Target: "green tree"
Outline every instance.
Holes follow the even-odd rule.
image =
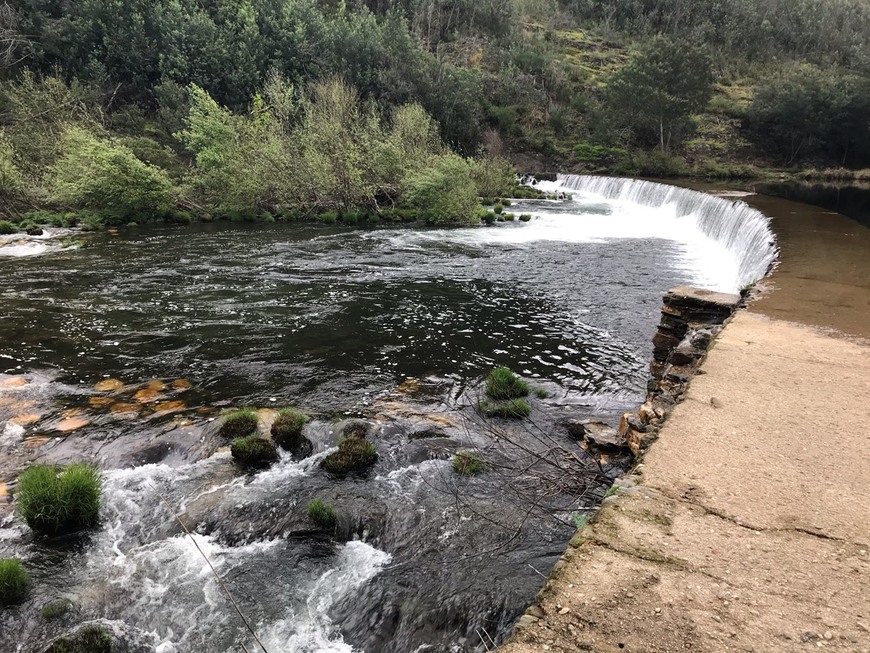
[[[410,174],[404,184],[404,201],[410,206],[419,210],[426,218],[428,222],[441,225],[452,224],[476,224],[480,222],[482,208],[479,201],[475,185],[471,178],[472,164],[467,160],[453,153],[438,156],[429,167]]]
[[[0,199],[9,200],[18,193],[22,186],[22,177],[14,159],[14,153],[12,145],[6,137],[4,131],[0,127]]]
[[[619,121],[633,129],[640,140],[658,142],[662,152],[668,150],[672,141],[686,134],[690,116],[704,108],[712,95],[712,70],[709,56],[703,49],[659,37],[654,39],[637,55],[611,78],[606,91],[606,102]]]

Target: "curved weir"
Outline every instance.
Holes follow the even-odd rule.
[[[734,288],[717,288],[721,290],[737,290],[766,276],[778,256],[778,248],[767,217],[742,201],[733,201],[694,190],[638,179],[577,175],[558,175],[556,185],[548,185],[550,189],[577,192],[615,201],[672,211],[676,218],[692,222],[691,226],[729,251],[738,263]]]

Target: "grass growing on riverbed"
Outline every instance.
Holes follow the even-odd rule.
[[[100,471],[94,466],[86,463],[73,463],[64,468],[53,465],[32,465],[19,476],[17,497],[18,509],[31,528],[37,533],[52,536],[73,532],[83,528],[96,526],[99,516],[101,489]]]
[[[86,626],[73,635],[62,637],[45,649],[44,653],[112,653],[112,638],[105,629],[95,626]]]
[[[29,576],[20,561],[14,558],[0,560],[0,607],[12,605],[19,603],[23,600],[26,594],[29,583]]]
[[[330,454],[321,461],[321,467],[330,473],[341,474],[363,469],[374,464],[377,459],[377,450],[370,442],[358,437],[349,437],[339,441],[337,451]]]
[[[298,444],[303,437],[302,433],[305,425],[308,421],[308,416],[297,410],[290,408],[280,410],[271,428],[271,434],[276,443],[285,448],[291,448]]]
[[[337,522],[337,516],[332,506],[319,500],[313,500],[308,503],[307,510],[308,516],[311,521],[320,528],[329,529],[334,527]]]
[[[487,417],[499,417],[507,419],[522,419],[530,416],[531,412],[531,407],[524,399],[515,399],[505,402],[497,402],[481,401],[478,407],[481,413]]]
[[[231,446],[231,453],[233,458],[243,465],[253,467],[264,467],[275,461],[279,458],[275,444],[271,440],[255,435],[251,435],[234,439]]]
[[[43,605],[41,612],[43,618],[48,621],[59,619],[68,613],[72,606],[70,601],[65,599],[59,599],[57,600],[51,601]]]
[[[486,382],[486,393],[490,398],[498,400],[504,400],[515,399],[527,396],[529,393],[529,388],[527,383],[518,377],[508,367],[496,367],[489,375]]]
[[[452,464],[455,471],[461,475],[472,475],[484,472],[487,468],[474,452],[468,451],[460,451],[455,454],[452,459]]]
[[[219,431],[220,435],[229,438],[238,438],[250,435],[257,430],[259,422],[259,418],[256,412],[250,409],[245,408],[234,411],[228,414],[224,419]]]

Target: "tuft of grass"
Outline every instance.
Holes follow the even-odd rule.
[[[550,397],[550,393],[545,389],[539,387],[534,390],[534,394],[540,399],[545,399],[549,397]]]
[[[316,499],[309,502],[307,508],[307,513],[310,520],[316,525],[321,528],[328,529],[334,528],[337,522],[337,516],[332,506]]]
[[[369,426],[366,422],[358,421],[352,421],[344,426],[342,430],[342,435],[346,438],[365,438],[368,434],[369,430]]]
[[[507,419],[522,419],[530,416],[531,412],[531,407],[524,399],[515,399],[504,402],[490,402],[484,401],[480,403],[478,407],[481,413],[487,417],[499,417]]]
[[[42,606],[41,613],[43,618],[49,621],[61,618],[69,612],[72,606],[70,601],[66,599],[59,599],[48,602]]]
[[[502,216],[503,220],[509,222],[514,221],[516,217],[514,213],[506,212],[502,214]]]
[[[505,207],[507,207],[511,206],[512,203],[510,199],[509,199],[506,198],[501,200],[501,204]]]
[[[430,427],[413,432],[409,436],[409,440],[417,440],[431,438],[443,438],[447,437],[445,433],[439,429],[434,427]]]
[[[374,464],[377,459],[377,450],[372,444],[364,439],[356,437],[349,437],[339,441],[337,451],[330,454],[321,461],[321,467],[332,474],[345,474],[351,471],[361,470]]]
[[[280,411],[271,428],[271,434],[276,443],[285,448],[291,448],[298,444],[303,437],[303,430],[309,419],[307,415],[295,409],[289,408],[285,408]]]
[[[498,400],[509,399],[514,399],[527,396],[529,393],[529,388],[527,383],[518,377],[508,367],[496,367],[489,375],[486,382],[486,393],[490,398]]]
[[[219,431],[220,435],[229,438],[238,438],[250,435],[257,430],[259,423],[259,418],[256,412],[248,408],[244,408],[232,412],[225,416],[222,423]]]
[[[493,205],[493,212],[497,215],[503,214],[502,213],[504,209],[504,206],[500,202]]]
[[[64,468],[53,465],[32,465],[19,476],[17,498],[19,512],[35,532],[49,536],[71,533],[84,528],[96,526],[99,518],[101,483],[99,471],[95,466],[85,463],[73,463]]]
[[[14,224],[7,220],[0,220],[0,235],[8,235],[13,234],[18,232],[18,228]]]
[[[460,451],[455,454],[452,459],[452,464],[455,471],[461,475],[473,475],[484,472],[487,468],[474,452],[468,451]]]
[[[577,530],[582,529],[588,522],[588,515],[583,515],[571,514],[571,520]]]
[[[235,460],[244,465],[251,467],[264,467],[275,461],[279,458],[275,445],[271,440],[255,435],[248,436],[234,439],[231,446],[231,454]]]
[[[86,626],[73,635],[62,637],[56,640],[43,653],[112,653],[112,638],[106,629],[95,626]]]
[[[529,214],[521,214],[518,219],[522,222],[527,222],[531,221],[533,215]]]
[[[615,484],[613,484],[606,492],[603,498],[607,498],[612,496],[616,494],[619,490],[619,486]]]
[[[19,560],[14,558],[0,560],[0,607],[18,604],[22,601],[26,595],[29,582],[29,575]]]

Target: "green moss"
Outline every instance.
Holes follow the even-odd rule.
[[[377,459],[377,449],[369,442],[356,436],[340,440],[338,446],[338,451],[331,453],[321,461],[321,467],[330,473],[339,474],[345,474],[351,471],[362,470],[374,464]]]
[[[332,506],[319,500],[313,500],[308,503],[307,512],[309,519],[316,525],[321,528],[328,529],[334,528],[337,522],[337,516]]]
[[[525,400],[521,399],[515,399],[505,402],[490,402],[486,401],[480,402],[478,407],[481,413],[487,417],[499,417],[509,419],[522,419],[528,417],[531,413],[531,408]]]
[[[528,384],[515,375],[508,367],[496,367],[489,375],[486,382],[486,393],[490,398],[499,400],[506,399],[513,399],[527,396],[529,392]]]
[[[107,630],[94,626],[86,626],[73,635],[61,637],[45,649],[44,653],[112,653],[112,639]]]
[[[99,516],[101,481],[98,469],[87,463],[74,463],[64,468],[53,465],[32,465],[19,476],[17,498],[18,510],[33,530],[40,534],[52,536],[74,532],[82,528],[97,526]]]
[[[237,438],[246,436],[252,434],[257,430],[259,422],[259,418],[256,412],[250,409],[245,408],[234,411],[225,416],[222,423],[219,431],[220,435],[229,438]]]
[[[452,459],[452,464],[455,471],[462,475],[473,475],[487,471],[486,467],[476,454],[470,451],[462,451],[456,453]]]
[[[58,600],[51,601],[43,605],[41,612],[43,618],[49,621],[61,618],[69,612],[72,606],[71,602],[66,599],[60,599]]]
[[[271,440],[255,435],[251,435],[234,439],[231,446],[231,453],[234,459],[245,466],[254,467],[264,467],[275,461],[279,458],[275,445]]]
[[[23,600],[26,595],[29,582],[29,576],[20,561],[14,558],[0,560],[0,607],[12,605],[19,603]]]

